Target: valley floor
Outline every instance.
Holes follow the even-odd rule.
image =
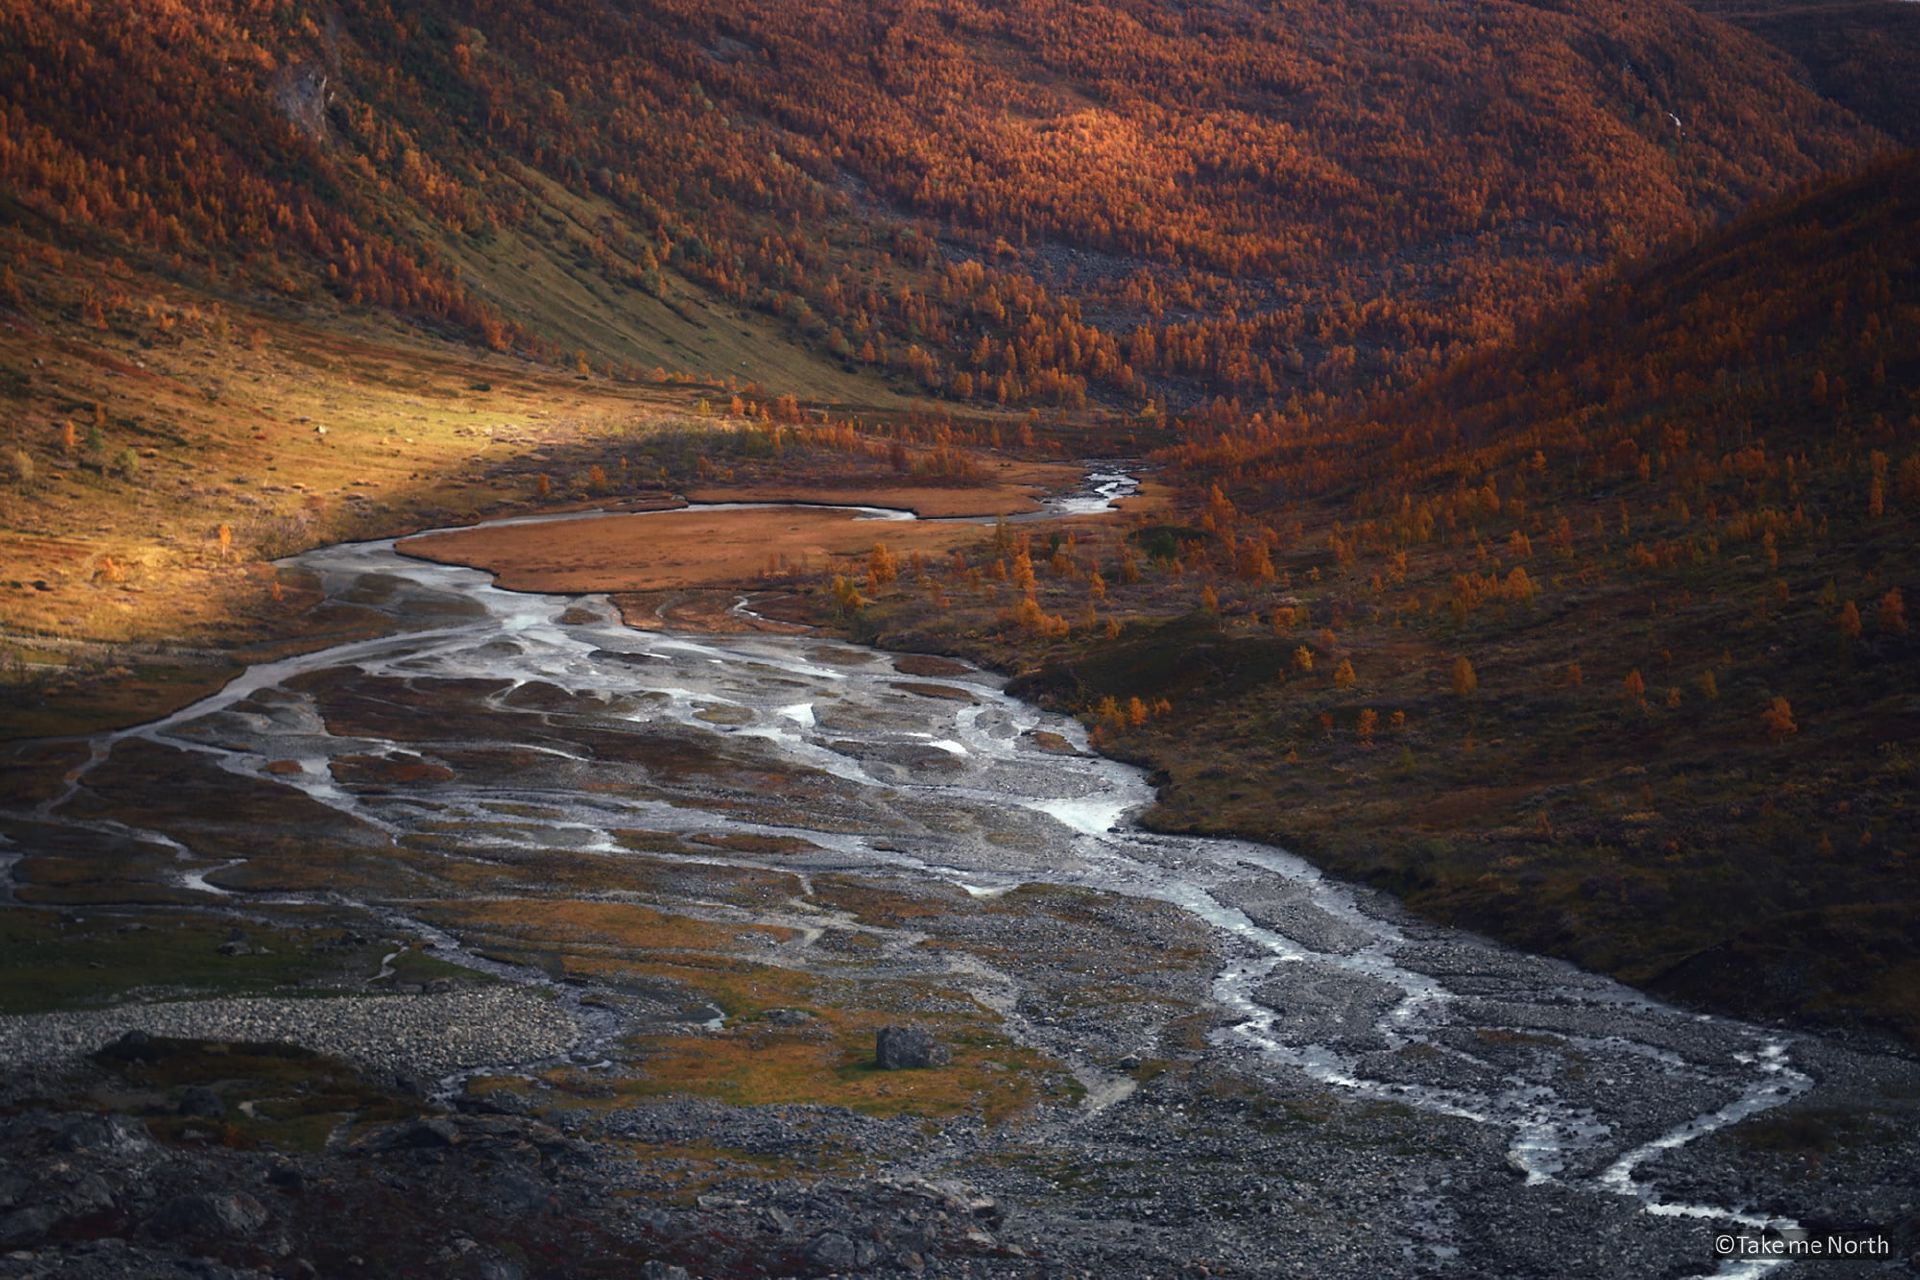
[[[335,1274],[1132,1276],[1631,1275],[1708,1269],[1712,1226],[1740,1216],[1863,1217],[1906,1230],[1920,1084],[1912,1062],[1666,1009],[1602,980],[1412,919],[1387,897],[1344,888],[1271,849],[1139,832],[1122,821],[1149,794],[1142,778],[1083,751],[1083,731],[1004,695],[1001,679],[954,662],[881,653],[829,637],[634,632],[602,600],[497,591],[472,571],[400,560],[381,542],[314,551],[292,566],[320,594],[382,615],[379,635],[260,665],[208,702],[122,735],[11,747],[9,955],[0,1138],[11,1168],[1,1274]],[[873,1036],[889,1023],[927,1029],[951,1059],[927,1070],[876,1070]],[[1703,1206],[1704,1218],[1648,1212],[1649,1202]]]

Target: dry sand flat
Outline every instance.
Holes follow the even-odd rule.
[[[403,553],[423,559],[484,569],[497,575],[499,586],[514,590],[568,593],[750,586],[758,583],[771,560],[824,567],[832,557],[863,556],[882,541],[900,555],[916,550],[936,555],[986,536],[980,525],[863,519],[842,510],[788,508],[676,511],[479,528],[407,539],[397,545]],[[867,502],[875,495],[865,492],[843,500]]]

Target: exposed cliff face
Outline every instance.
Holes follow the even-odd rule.
[[[271,91],[274,102],[288,122],[314,142],[324,142],[328,134],[326,112],[333,99],[331,75],[320,63],[304,62],[282,68],[273,77]]]

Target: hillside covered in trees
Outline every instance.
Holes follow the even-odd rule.
[[[1799,61],[1806,83],[1908,146],[1920,145],[1920,113],[1914,112],[1912,86],[1915,67],[1920,65],[1920,9],[1899,0],[1694,0],[1694,8],[1759,36]]]
[[[1190,519],[1044,545],[1007,544],[924,585],[945,619],[900,590],[861,613],[862,626],[896,644],[934,644],[958,628],[977,652],[1032,669],[1023,688],[1083,712],[1107,747],[1161,770],[1163,824],[1268,836],[1394,888],[1421,908],[1679,995],[1767,1016],[1794,1014],[1920,1034],[1912,993],[1920,947],[1914,811],[1920,653],[1910,613],[1920,574],[1920,162],[1912,157],[1763,208],[1693,245],[1651,257],[1510,347],[1477,357],[1354,419],[1202,426],[1158,457],[1164,476],[1190,486]]]
[[[10,2],[0,6],[0,182],[7,221],[29,239],[120,257],[216,294],[238,289],[323,308],[386,310],[501,350],[521,349],[613,371],[739,374],[747,353],[791,343],[813,358],[786,364],[790,389],[854,397],[846,372],[881,372],[900,387],[985,404],[1181,409],[1201,402],[1310,409],[1372,387],[1404,385],[1512,326],[1603,263],[1689,233],[1796,182],[1863,163],[1889,139],[1805,85],[1790,61],[1753,38],[1668,0],[1609,6],[1366,6],[1326,0],[1277,12],[1249,3],[797,3],[544,6],[526,0],[160,3]],[[82,304],[89,323],[112,324],[119,299],[111,290]]]

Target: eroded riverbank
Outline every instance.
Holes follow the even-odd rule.
[[[1911,1214],[1916,1079],[1911,1064],[1675,1010],[1601,979],[1406,918],[1389,900],[1331,883],[1299,860],[1265,846],[1147,834],[1128,820],[1150,797],[1140,773],[1088,754],[1078,726],[1010,699],[996,676],[812,638],[636,633],[602,600],[504,592],[475,570],[409,561],[380,541],[300,556],[330,595],[388,615],[394,634],[255,668],[220,694],[163,721],[81,744],[35,748],[34,804],[4,819],[16,898],[164,928],[184,918],[235,924],[276,957],[337,928],[362,930],[381,964],[352,985],[395,984],[394,956],[433,956],[435,983],[504,983],[544,993],[579,1031],[568,1055],[543,1047],[443,1087],[571,1127],[592,1151],[576,1195],[632,1238],[715,1274],[743,1273],[770,1249],[818,1273],[978,1267],[997,1275],[1080,1267],[1114,1275],[1163,1275],[1200,1265],[1220,1274],[1709,1274],[1712,1228],[1771,1216]],[[992,1220],[886,1247],[788,1207],[831,1172],[837,1213],[883,1218],[897,1207],[878,1179],[961,1178],[997,1198]],[[950,1068],[883,1074],[866,1066],[876,1027],[901,1020],[927,1025],[956,1050]],[[1767,1116],[1816,1117],[1813,1139],[1768,1137]],[[743,1222],[770,1205],[790,1222],[763,1243]],[[689,1241],[718,1227],[727,1245],[702,1261]],[[315,1001],[343,983],[301,971]],[[617,1206],[623,1189],[656,1207]]]

